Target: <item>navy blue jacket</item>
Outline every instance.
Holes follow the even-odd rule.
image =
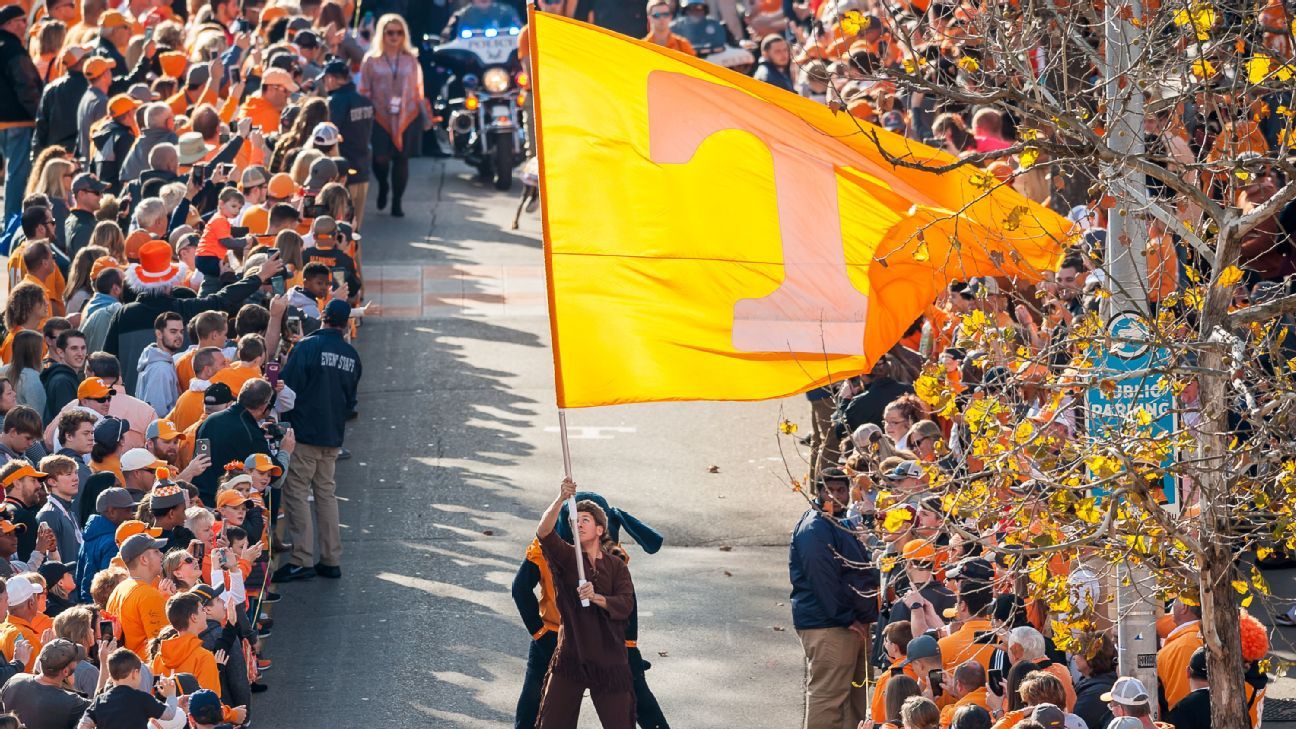
[[[818,510],[813,508],[805,513],[793,531],[790,546],[789,568],[792,587],[791,604],[794,626],[799,630],[849,626],[855,622],[867,624],[876,622],[878,615],[878,599],[879,577],[876,568],[871,565],[866,549],[852,533]]]
[[[355,174],[348,177],[348,185],[369,182],[372,163],[372,155],[370,143],[374,121],[374,106],[370,99],[358,92],[354,84],[349,83],[329,93],[328,103],[331,122],[337,126],[342,138],[338,153],[349,162]]]
[[[192,483],[198,488],[200,496],[205,504],[214,504],[220,477],[225,473],[224,466],[232,461],[243,461],[255,453],[261,453],[272,457],[265,433],[254,418],[242,404],[236,402],[229,409],[208,416],[198,428],[195,435],[199,439],[209,439],[211,443],[211,464],[209,468],[194,478]]]
[[[93,514],[89,520],[83,533],[83,540],[76,562],[75,578],[81,602],[91,603],[90,589],[94,575],[108,567],[112,558],[119,552],[115,540],[116,525],[100,514]]]
[[[361,363],[358,353],[343,337],[340,329],[325,327],[307,335],[294,346],[281,374],[282,379],[296,395],[295,407],[285,415],[293,429],[297,442],[319,447],[342,447],[345,421],[349,412],[356,408],[358,384],[361,376]]]

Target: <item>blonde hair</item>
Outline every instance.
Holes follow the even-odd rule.
[[[73,173],[74,166],[72,162],[64,158],[54,158],[49,161],[44,168],[37,186],[36,192],[44,194],[52,200],[62,200],[66,202],[69,196],[70,188],[70,181],[64,186],[64,177]]]
[[[44,179],[44,170],[50,161],[57,158],[67,158],[70,152],[60,145],[52,145],[43,149],[33,160],[30,166],[30,170],[23,196],[25,198],[37,192]]]
[[[78,605],[66,609],[53,619],[53,628],[57,636],[79,645],[87,645],[91,643],[90,639],[93,635],[94,630],[95,610],[87,605]]]
[[[108,569],[101,571],[94,576],[91,583],[90,593],[93,603],[101,609],[105,606],[116,586],[129,577],[129,573],[125,570],[110,565]]]
[[[119,263],[124,263],[126,259],[125,244],[125,236],[120,226],[114,221],[105,220],[97,223],[91,234],[89,245],[98,247],[106,250],[108,255]]]
[[[290,174],[296,184],[303,187],[307,182],[309,178],[311,165],[317,160],[323,158],[323,153],[316,149],[312,148],[305,148],[298,154],[291,167]]]
[[[67,32],[67,26],[60,20],[48,19],[41,27],[36,40],[37,52],[40,56],[58,53],[64,44]]]
[[[394,13],[387,13],[380,17],[374,28],[376,37],[366,58],[379,58],[383,55],[385,30],[388,25],[394,23],[400,26],[404,33],[405,41],[402,53],[410,56],[417,60],[418,55],[412,44],[412,38],[408,26],[403,17]]]
[[[912,696],[907,698],[901,708],[900,715],[904,729],[937,729],[940,722],[940,711],[931,700],[921,696]]]
[[[199,506],[192,506],[184,512],[186,517],[185,524],[186,528],[195,533],[208,529],[214,524],[215,518],[212,513],[203,507]]]
[[[193,557],[187,550],[179,549],[174,549],[165,555],[163,562],[163,574],[166,578],[171,579],[177,586],[186,590],[192,588],[194,585],[182,583],[176,573],[176,571],[187,557]]]

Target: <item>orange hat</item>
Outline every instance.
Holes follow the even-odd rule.
[[[20,479],[25,477],[44,478],[49,474],[38,471],[28,463],[24,463],[20,468],[7,476],[0,482],[0,486],[7,488]]]
[[[108,10],[101,14],[99,25],[102,30],[107,30],[119,27],[124,27],[129,26],[129,22],[125,15],[117,10]]]
[[[159,528],[149,528],[145,522],[137,520],[128,520],[121,523],[117,528],[114,535],[116,543],[119,546],[128,538],[137,534],[146,533],[155,538],[162,536],[163,530]]]
[[[175,51],[168,51],[159,54],[158,58],[163,74],[166,76],[178,79],[184,74],[188,65],[188,59],[184,53]]]
[[[100,273],[109,268],[122,269],[116,260],[109,256],[101,256],[93,263],[90,275],[91,282],[96,279]]]
[[[280,18],[287,17],[289,13],[286,7],[276,5],[265,8],[260,14],[260,24],[267,25]]]
[[[113,389],[108,386],[100,377],[88,377],[79,384],[77,391],[77,395],[78,399],[95,399],[107,397],[113,393]]]
[[[261,453],[254,453],[245,460],[244,464],[244,468],[248,470],[253,470],[263,473],[269,472],[272,476],[277,477],[282,474],[282,470],[268,455]]]
[[[217,508],[236,506],[246,503],[249,500],[236,490],[229,489],[218,493],[216,504]]]
[[[935,547],[927,540],[921,539],[914,539],[905,543],[902,549],[902,558],[909,561],[916,561],[933,562],[937,556]]]
[[[277,173],[271,177],[268,185],[267,192],[268,196],[277,199],[287,199],[293,197],[296,193],[298,188],[296,183],[291,176],[286,173]]]
[[[87,79],[95,79],[112,70],[113,64],[105,58],[98,56],[94,56],[86,60],[82,70]]]
[[[24,525],[14,523],[7,520],[0,520],[0,532],[7,534],[12,533],[22,527]]]
[[[140,101],[126,94],[118,94],[110,99],[108,106],[110,116],[115,117],[125,116],[132,113],[142,105]]]
[[[288,71],[276,67],[272,67],[265,70],[262,76],[262,86],[281,86],[294,93],[301,90]]]
[[[146,429],[145,436],[146,440],[157,438],[164,440],[184,439],[185,437],[182,431],[176,428],[175,424],[171,420],[165,419],[159,419],[153,421]]]

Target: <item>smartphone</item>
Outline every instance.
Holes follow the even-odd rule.
[[[293,338],[299,338],[303,335],[302,328],[302,322],[300,317],[296,316],[290,316],[287,320],[287,327],[290,334]]]
[[[285,278],[279,274],[270,279],[272,290],[275,295],[284,295],[286,292],[286,285]]]
[[[191,169],[191,178],[194,183],[200,185],[206,181],[208,166],[205,164],[194,164]]]
[[[151,25],[145,28],[143,35],[144,44],[147,45],[153,39],[155,27]]]
[[[346,269],[342,267],[334,267],[331,269],[332,273],[332,277],[336,288],[341,288],[346,286]]]
[[[115,637],[115,626],[112,620],[99,620],[99,636],[101,640],[111,639],[111,638]]]
[[[227,176],[233,173],[236,165],[228,163],[224,163],[217,166],[219,173]],[[245,235],[246,233],[242,234]]]
[[[250,230],[248,227],[242,226],[233,226],[231,229],[231,236],[237,238],[245,237],[249,234]]]
[[[279,380],[281,368],[280,362],[275,361],[271,361],[266,364],[266,378],[272,386],[276,386]]]
[[[206,545],[200,541],[195,539],[190,542],[188,549],[189,553],[198,561],[201,562],[205,556]]]
[[[933,697],[938,697],[942,695],[943,688],[943,677],[944,673],[942,669],[934,669],[929,672],[928,678]]]
[[[207,438],[201,438],[196,440],[195,445],[195,457],[202,456],[211,457],[211,441]]]
[[[230,73],[231,83],[236,84],[241,83],[241,69],[238,65],[231,68]]]

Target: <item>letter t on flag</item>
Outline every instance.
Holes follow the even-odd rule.
[[[947,155],[726,69],[558,16],[535,12],[532,25],[546,259],[558,405],[563,408],[667,400],[759,400],[785,396],[868,370],[952,281],[979,275],[1014,276],[1031,282],[1057,263],[1070,223],[1005,186],[985,185],[975,170],[962,168],[940,175],[893,165],[889,157],[936,165],[952,161]]]

